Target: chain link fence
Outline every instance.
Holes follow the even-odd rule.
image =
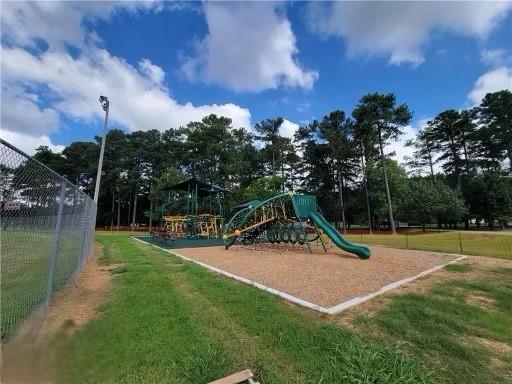
[[[488,256],[508,259],[512,259],[512,232],[505,232],[495,233],[484,231],[458,231],[454,230],[432,231],[403,231],[393,235],[389,232],[374,232],[370,235],[367,230],[360,230],[358,234],[356,229],[345,235],[348,240],[369,245],[387,246],[387,247],[419,250],[483,256]]]
[[[0,282],[1,286],[0,319],[2,339],[11,334],[24,319],[31,315],[42,318],[48,308],[53,294],[80,271],[92,249],[96,210],[93,200],[66,179],[0,138],[0,226]]]

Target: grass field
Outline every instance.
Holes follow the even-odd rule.
[[[146,383],[203,383],[242,369],[251,368],[261,383],[499,383],[510,382],[512,367],[512,285],[509,269],[502,268],[475,280],[458,280],[440,283],[424,294],[395,295],[389,304],[374,314],[356,317],[350,331],[339,324],[339,317],[328,319],[317,314],[286,304],[279,299],[256,289],[215,275],[194,264],[186,263],[174,256],[130,239],[125,235],[100,234],[97,239],[104,245],[103,263],[122,263],[124,267],[116,269],[112,292],[99,317],[89,322],[70,337],[58,336],[52,343],[53,355],[58,357],[57,382]],[[468,342],[474,336],[498,341],[509,348],[502,356],[496,357],[486,349]],[[466,299],[475,290],[493,298],[493,308],[481,307]],[[465,276],[471,273],[470,267],[453,266],[455,273]]]
[[[0,278],[1,284],[0,291],[2,299],[0,303],[0,310],[2,317],[0,331],[2,339],[19,325],[27,316],[42,305],[45,301],[50,265],[50,257],[54,232],[50,230],[22,230],[9,228],[2,231],[1,242],[1,263]],[[52,284],[53,291],[58,290],[71,276],[77,267],[82,244],[81,234],[75,232],[62,230],[57,249],[57,257]]]
[[[441,232],[430,232],[414,234],[398,234],[394,235],[380,234],[367,235],[369,234],[354,235],[350,234],[345,236],[348,240],[365,244],[380,245],[396,248],[404,248],[431,251],[495,257],[499,258],[512,259],[512,235],[496,235],[484,233],[477,233],[452,231],[445,231]]]

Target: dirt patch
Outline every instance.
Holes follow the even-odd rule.
[[[76,280],[69,283],[54,295],[49,309],[43,320],[37,319],[30,319],[24,322],[15,336],[2,345],[2,383],[53,383],[53,366],[57,358],[54,354],[54,345],[62,334],[68,335],[93,318],[97,315],[102,304],[106,301],[111,284],[112,276],[111,271],[119,266],[114,264],[106,266],[100,265],[99,258],[102,252],[102,247],[96,243],[93,255],[88,259],[81,273]]]
[[[482,293],[471,293],[466,296],[465,299],[468,304],[474,305],[480,307],[487,308],[491,308],[495,307],[495,300],[491,297]]]
[[[44,337],[54,334],[63,329],[69,331],[81,326],[96,316],[101,305],[105,302],[112,278],[112,271],[119,267],[119,264],[101,265],[98,260],[102,252],[101,246],[97,245],[93,255],[86,264],[82,272],[74,284],[71,284],[64,289],[59,291],[54,297],[52,304],[38,333],[40,337]]]
[[[512,353],[512,346],[502,342],[486,338],[472,336],[467,339],[471,342],[482,346],[489,350],[495,354],[504,358]]]

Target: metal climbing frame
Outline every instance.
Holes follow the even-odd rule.
[[[254,206],[249,206],[237,212],[225,226],[223,237],[226,249],[238,242],[245,245],[261,243],[277,244],[284,243],[306,245],[311,253],[310,243],[318,239],[319,235],[315,227],[309,224],[307,217],[310,211],[316,211],[316,197],[311,195],[298,195],[291,193],[287,193],[273,197]]]
[[[337,231],[318,211],[315,196],[289,193],[276,196],[253,206],[248,207],[235,214],[226,226],[223,237],[226,249],[237,242],[247,245],[263,242],[273,244],[286,243],[306,245],[311,253],[311,242],[317,240],[322,245],[323,249],[327,251],[326,245],[333,245],[347,252],[352,253],[363,259],[368,259],[371,255],[370,249],[364,245],[351,243],[342,237]]]

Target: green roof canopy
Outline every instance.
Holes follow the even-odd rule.
[[[203,197],[215,194],[222,192],[229,192],[229,190],[223,188],[217,185],[200,180],[194,177],[193,177],[167,188],[169,190],[176,190],[189,192],[193,192],[197,189],[197,196]]]

